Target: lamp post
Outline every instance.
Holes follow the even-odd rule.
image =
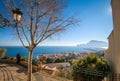
[[[13,10],[12,11],[15,24],[15,27],[18,27],[18,23],[21,19],[23,14],[20,10],[20,9],[17,8]]]
[[[17,9],[12,10],[14,20],[16,23],[20,21],[23,14],[20,10],[21,9],[15,8]]]
[[[17,9],[12,10],[14,20],[15,24],[16,25],[11,24],[8,19],[4,18],[0,13],[0,28],[4,28],[6,26],[10,26],[15,27],[13,26],[17,27],[18,22],[21,20],[23,13],[19,10],[21,9],[15,8]]]

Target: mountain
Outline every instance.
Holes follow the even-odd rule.
[[[109,46],[108,45],[106,42],[94,40],[89,41],[88,43],[84,44],[77,45],[77,46],[85,48],[101,48]]]

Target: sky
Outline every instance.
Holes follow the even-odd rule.
[[[70,15],[74,15],[75,17],[80,19],[79,25],[72,26],[65,31],[57,35],[52,38],[48,39],[38,45],[47,46],[77,46],[75,45],[86,43],[90,41],[91,40],[96,40],[103,41],[107,42],[109,40],[107,39],[113,28],[112,16],[112,12],[110,2],[110,0],[66,0],[68,5],[64,12],[65,14]],[[10,30],[10,28],[2,29],[0,29],[0,46],[15,46],[22,45],[17,37],[16,38],[12,30]]]

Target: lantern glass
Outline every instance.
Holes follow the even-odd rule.
[[[23,13],[18,9],[14,9],[16,10],[12,10],[13,14],[13,17],[15,22],[19,22],[21,19]]]
[[[17,21],[17,14],[15,12],[14,15],[13,13],[14,21]]]
[[[21,14],[17,14],[17,21],[20,21],[21,19]]]

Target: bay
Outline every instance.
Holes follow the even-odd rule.
[[[56,54],[66,52],[75,52],[79,53],[84,52],[89,52],[92,50],[89,50],[82,48],[78,46],[39,46],[35,48],[33,52],[33,58],[36,58],[38,56],[36,55],[49,54]],[[14,57],[15,57],[17,53],[21,53],[19,54],[24,57],[24,56],[27,57],[28,56],[28,52],[27,49],[21,46],[0,46],[0,48],[6,48],[6,52],[5,56]]]

